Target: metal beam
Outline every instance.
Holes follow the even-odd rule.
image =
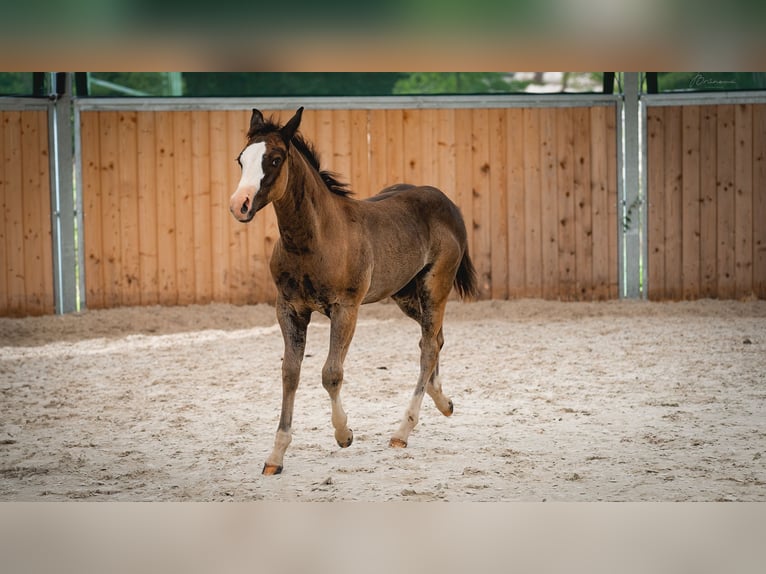
[[[309,109],[420,109],[443,108],[508,108],[527,107],[544,108],[567,107],[584,107],[613,105],[619,99],[617,95],[591,94],[488,94],[479,96],[472,95],[442,96],[387,96],[365,97],[291,97],[269,98],[214,97],[190,98],[168,97],[133,98],[116,97],[102,98],[76,98],[76,106],[82,110],[181,111],[204,110],[248,110],[254,107],[264,110],[275,110],[294,109],[302,105]]]
[[[641,159],[640,132],[641,128],[639,72],[625,72],[624,77],[624,92],[623,96],[624,130],[622,135],[624,175],[621,200],[618,211],[619,216],[618,227],[620,231],[620,296],[627,298],[635,298],[646,297],[645,283],[642,276],[646,261],[643,252],[646,235],[643,231],[646,224],[646,203],[643,199],[641,181]]]
[[[77,213],[75,206],[73,183],[72,114],[72,74],[60,72],[51,84],[58,93],[51,94],[49,117],[51,172],[51,199],[52,237],[55,307],[57,314],[73,312],[78,310],[77,270],[78,266],[75,236],[75,220]]]

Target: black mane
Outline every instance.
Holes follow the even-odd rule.
[[[328,189],[334,194],[346,197],[353,193],[348,189],[348,184],[341,182],[337,179],[338,175],[336,173],[320,169],[319,156],[313,145],[305,140],[301,135],[296,133],[291,142],[299,152],[303,155],[313,168],[317,170]]]
[[[321,169],[319,159],[318,153],[312,144],[304,139],[301,134],[297,133],[292,138],[291,143],[304,157],[314,169],[318,172],[329,191],[339,196],[348,197],[354,193],[348,189],[349,185],[338,180],[338,174]],[[261,135],[280,130],[280,126],[274,122],[273,118],[269,118],[256,129],[251,129],[247,135],[248,140],[252,140],[256,135]]]

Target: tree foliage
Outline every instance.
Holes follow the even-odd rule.
[[[410,73],[396,82],[393,90],[393,94],[476,94],[521,92],[530,83],[514,80],[510,74],[495,72],[449,72],[445,73],[433,72]]]

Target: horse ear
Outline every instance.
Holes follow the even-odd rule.
[[[257,109],[253,108],[250,123],[250,130],[253,131],[264,123],[264,117],[262,113]]]
[[[300,124],[302,114],[304,107],[299,107],[294,116],[287,122],[280,132],[285,143],[289,143],[292,139],[298,128]]]

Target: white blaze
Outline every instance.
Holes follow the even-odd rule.
[[[261,181],[264,175],[262,164],[263,157],[266,150],[266,142],[258,142],[247,147],[242,153],[240,157],[240,161],[242,166],[242,175],[238,188],[251,187],[255,189],[255,194],[259,191]]]

